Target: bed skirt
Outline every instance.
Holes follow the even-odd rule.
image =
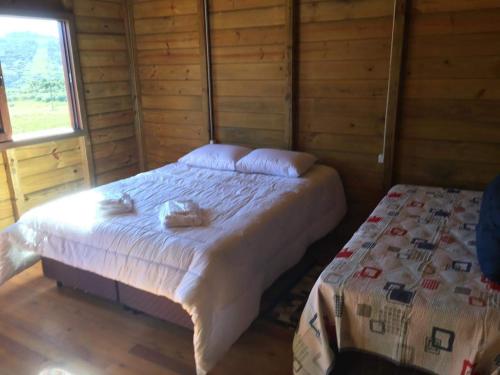
[[[57,281],[58,285],[69,287],[83,291],[86,293],[119,303],[134,310],[138,310],[147,314],[183,327],[193,331],[194,327],[191,318],[188,313],[184,310],[180,304],[176,303],[165,297],[155,295],[119,282],[103,277],[91,272],[86,271],[66,265],[60,262],[47,258],[42,258],[42,266],[44,275],[49,278]]]

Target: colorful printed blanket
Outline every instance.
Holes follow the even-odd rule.
[[[437,374],[479,375],[500,373],[500,285],[492,283],[482,276],[477,260],[475,246],[475,227],[478,222],[481,192],[403,185],[397,185],[390,190],[363,225],[323,272],[311,292],[294,339],[294,374],[328,374],[334,367],[334,348],[341,350],[352,349],[374,353],[401,364],[422,368]]]

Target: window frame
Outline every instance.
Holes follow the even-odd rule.
[[[1,63],[0,66],[0,142],[9,142],[12,138],[12,131],[10,123],[10,117],[8,108],[5,87],[4,80]]]
[[[86,111],[84,97],[84,91],[76,35],[75,18],[73,14],[68,12],[44,11],[34,11],[6,8],[0,7],[0,16],[8,16],[54,20],[61,22],[60,33],[62,46],[61,50],[65,77],[66,88],[67,90],[72,131],[58,134],[49,135],[45,135],[18,140],[13,140],[8,111],[8,106],[2,106],[2,93],[5,89],[0,88],[0,132],[0,151],[11,148],[24,146],[47,142],[60,139],[85,136],[88,139],[88,132]],[[7,104],[5,97],[3,102]]]

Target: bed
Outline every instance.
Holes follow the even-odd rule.
[[[302,178],[290,178],[193,167],[180,163],[172,164],[91,190],[57,200],[27,212],[18,222],[0,234],[0,248],[3,254],[11,254],[3,258],[3,270],[21,268],[20,254],[34,254],[43,258],[44,271],[48,276],[67,284],[113,299],[193,329],[195,359],[198,373],[208,372],[258,315],[260,298],[264,290],[282,273],[298,262],[309,245],[326,234],[338,224],[346,210],[344,192],[337,172],[325,166],[315,165]],[[158,220],[158,206],[170,199],[191,199],[199,202],[206,217],[206,225],[195,228],[163,228]],[[134,199],[135,209],[132,213],[106,218],[96,215],[96,203],[104,194],[127,193]]]
[[[372,353],[402,365],[419,368],[431,373],[464,375],[483,374],[498,374],[500,370],[500,286],[484,278],[480,272],[475,249],[475,227],[478,220],[481,197],[480,192],[406,185],[397,185],[390,190],[370,216],[322,273],[311,292],[294,339],[294,374],[326,374],[334,371],[335,352],[352,350]]]

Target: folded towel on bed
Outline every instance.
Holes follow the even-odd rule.
[[[167,227],[186,227],[199,226],[203,223],[201,210],[197,203],[190,200],[172,200],[166,202],[160,207],[159,218],[162,224]]]
[[[125,193],[115,196],[109,196],[97,202],[98,209],[100,214],[105,215],[117,215],[127,213],[133,211],[134,206],[133,201],[129,194]]]

